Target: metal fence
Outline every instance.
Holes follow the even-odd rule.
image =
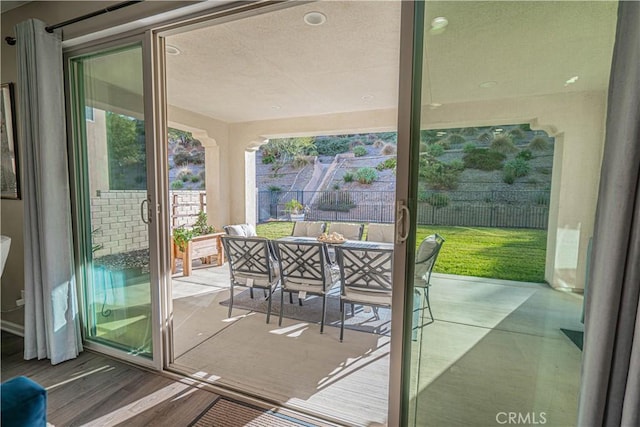
[[[421,225],[474,226],[513,228],[547,229],[550,191],[528,191],[457,191],[421,193],[418,204],[417,224]],[[259,191],[257,195],[257,213],[258,223],[276,219],[288,219],[285,203],[295,198],[306,206],[306,220],[393,223],[395,216],[395,191],[374,192],[370,191],[305,191],[297,190],[285,192]]]

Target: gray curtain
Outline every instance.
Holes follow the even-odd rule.
[[[19,135],[24,147],[24,191],[23,196],[25,207],[24,229],[25,249],[25,359],[48,358],[55,364],[76,357],[82,349],[78,311],[76,286],[74,277],[69,178],[65,124],[62,54],[61,42],[58,35],[46,33],[43,21],[29,20],[16,25],[18,77]]]
[[[583,373],[578,426],[640,426],[640,316],[638,311],[640,294],[640,21],[640,1],[620,1],[619,5],[617,31],[613,57],[609,89],[605,144],[591,262],[592,268],[588,286],[585,331],[585,343],[582,369]]]

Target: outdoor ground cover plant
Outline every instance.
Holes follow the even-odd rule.
[[[442,235],[446,240],[439,257],[434,271],[440,273],[540,283],[544,281],[545,256],[547,235],[545,230],[456,227],[433,226],[418,226],[416,240],[418,245],[424,237],[434,233]],[[257,226],[257,235],[273,239],[292,235],[293,222],[268,222]]]

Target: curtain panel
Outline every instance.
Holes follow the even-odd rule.
[[[592,268],[587,291],[585,336],[578,426],[640,426],[640,316],[638,311],[640,292],[640,1],[619,1],[616,37],[610,78],[605,143],[591,261]]]
[[[55,364],[76,357],[82,349],[75,279],[67,150],[62,53],[60,35],[47,33],[43,22],[32,19],[16,25],[18,78],[19,136],[24,147],[24,200],[25,210],[24,227],[25,249],[25,359],[48,358]]]

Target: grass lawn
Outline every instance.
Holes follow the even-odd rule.
[[[418,244],[428,235],[437,233],[444,237],[446,241],[443,246],[434,271],[441,273],[532,282],[544,282],[544,274],[547,232],[542,230],[485,228],[426,226],[418,226],[417,239]],[[291,235],[293,224],[289,222],[272,222],[257,225],[257,234],[272,239]]]

